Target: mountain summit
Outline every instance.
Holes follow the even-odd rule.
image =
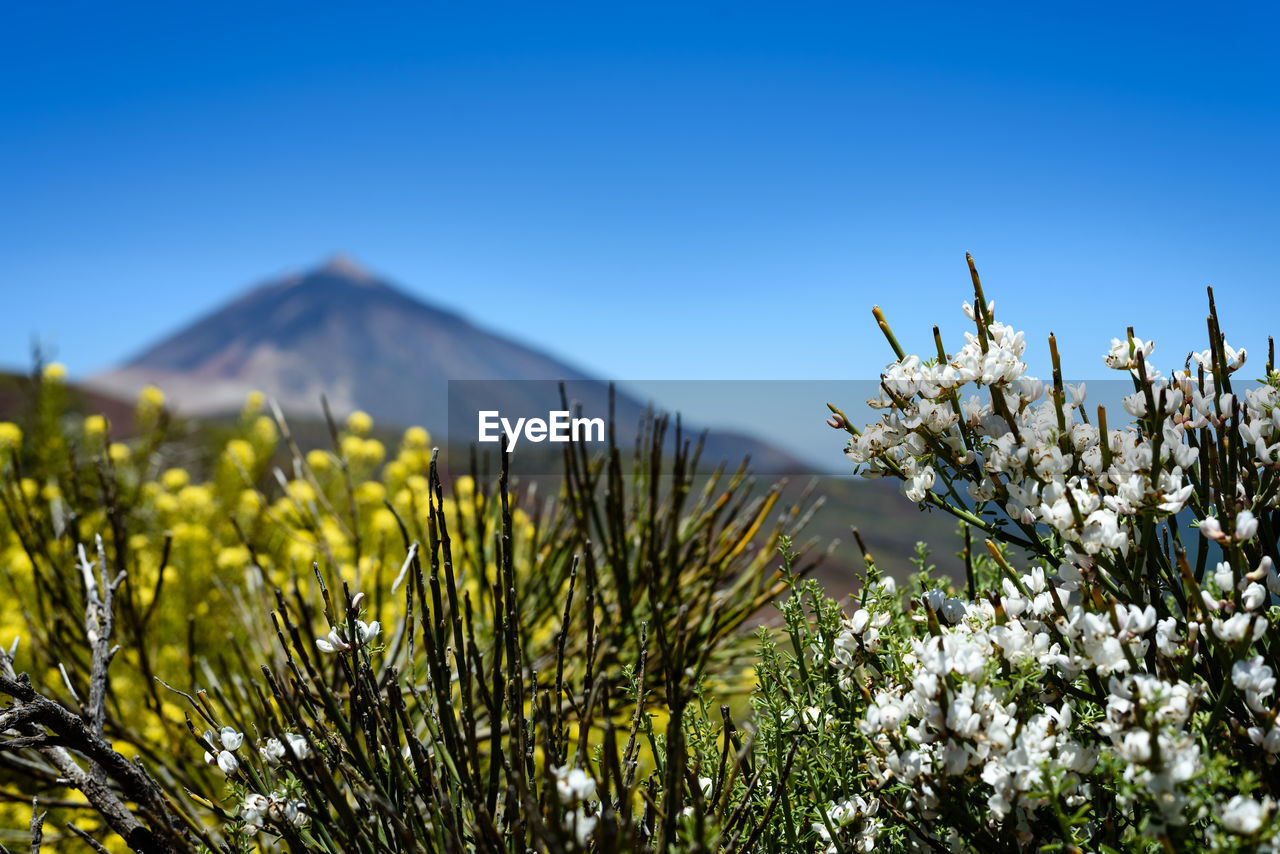
[[[103,391],[130,396],[150,382],[162,387],[177,410],[197,416],[237,411],[249,390],[258,390],[277,400],[286,411],[317,414],[322,393],[338,415],[356,408],[370,412],[378,420],[398,424],[422,424],[440,429],[448,379],[541,380],[586,378],[582,372],[543,353],[477,327],[458,314],[430,305],[340,254],[313,270],[264,283],[156,344],[119,368],[94,377],[90,384]]]

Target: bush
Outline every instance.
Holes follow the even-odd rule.
[[[0,714],[0,754],[13,800],[48,804],[69,833],[139,850],[252,850],[278,839],[294,850],[362,851],[547,849],[658,850],[723,833],[749,837],[757,823],[752,807],[732,794],[746,749],[728,715],[705,708],[705,680],[729,703],[749,689],[748,639],[736,629],[786,587],[768,567],[778,541],[799,526],[803,513],[775,514],[778,490],[753,498],[745,470],[696,475],[698,448],[675,424],[674,455],[665,418],[654,418],[628,467],[615,445],[599,460],[574,447],[558,494],[546,502],[502,474],[493,485],[476,471],[443,484],[424,430],[410,429],[390,463],[364,415],[332,428],[332,450],[302,450],[281,417],[262,416],[258,398],[210,454],[167,417],[157,391],[143,394],[130,442],[112,441],[106,422],[59,411],[57,382],[42,385],[26,429],[5,427],[3,549],[8,567],[5,621],[25,642],[0,659],[0,690],[15,701]]]
[[[782,698],[763,691],[766,719],[803,721],[802,754],[811,757],[792,790],[828,800],[812,829],[827,850],[1131,851],[1274,850],[1280,745],[1275,688],[1280,647],[1277,560],[1280,412],[1273,351],[1258,384],[1240,380],[1247,353],[1226,344],[1210,293],[1209,346],[1164,378],[1153,368],[1153,344],[1128,334],[1113,341],[1105,363],[1131,377],[1134,391],[1123,403],[1133,422],[1114,430],[1103,407],[1087,413],[1084,386],[1064,385],[1052,336],[1053,379],[1047,384],[1025,376],[1023,335],[997,320],[974,271],[975,302],[964,309],[974,328],[957,352],[947,355],[936,327],[937,356],[924,359],[904,353],[877,308],[877,319],[897,357],[881,377],[878,423],[857,430],[836,409],[834,424],[850,432],[848,455],[874,475],[898,478],[909,498],[956,515],[964,530],[968,574],[963,591],[922,571],[903,597],[872,569],[850,615],[811,591],[786,607],[793,655],[767,654],[762,684],[793,685]],[[976,554],[968,549],[973,533],[986,540]]]

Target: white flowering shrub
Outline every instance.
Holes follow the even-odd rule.
[[[809,811],[779,829],[827,850],[1135,851],[1276,850],[1280,741],[1275,677],[1280,661],[1277,493],[1280,489],[1280,380],[1271,354],[1258,382],[1244,379],[1245,352],[1226,344],[1210,295],[1209,348],[1175,358],[1178,367],[1165,376],[1152,364],[1153,344],[1129,333],[1113,342],[1104,362],[1132,379],[1125,423],[1103,409],[1087,410],[1085,386],[1064,385],[1052,337],[1053,377],[1045,383],[1026,374],[1024,335],[997,320],[974,272],[976,301],[963,307],[971,326],[958,350],[947,352],[936,326],[937,353],[924,358],[903,353],[882,314],[875,314],[898,358],[885,369],[874,406],[881,420],[858,430],[836,409],[832,424],[851,433],[847,453],[868,475],[898,478],[906,495],[928,508],[953,513],[965,531],[967,576],[961,589],[924,571],[901,593],[869,563],[865,586],[847,610],[803,586],[785,611],[793,648],[787,654],[766,645],[761,697],[765,742],[798,736],[804,760],[791,788]]]

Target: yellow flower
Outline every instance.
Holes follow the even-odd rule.
[[[430,442],[430,437],[428,431],[418,425],[407,429],[404,434],[403,439],[403,444],[405,448],[416,449],[423,449],[427,448]]]
[[[316,493],[309,482],[300,479],[296,479],[289,482],[289,493],[295,502],[302,504],[308,504],[316,501],[317,497]]]
[[[197,545],[205,543],[210,539],[209,531],[204,525],[185,522],[180,522],[173,527],[172,531],[175,544],[180,546],[185,545]]]
[[[139,428],[144,432],[155,428],[159,424],[161,416],[164,410],[165,396],[161,390],[154,386],[147,386],[139,394],[135,409],[135,421]]]
[[[161,481],[164,487],[172,492],[177,492],[189,484],[189,474],[184,469],[178,468],[170,468],[163,473],[161,477]]]
[[[14,547],[7,550],[2,556],[8,570],[19,575],[30,573],[34,568],[28,555],[25,549],[18,547]]]
[[[408,475],[410,470],[406,464],[398,460],[388,463],[384,470],[383,475],[384,481],[388,484],[400,484]]]
[[[252,468],[255,462],[255,454],[253,446],[247,441],[243,439],[232,439],[227,444],[225,450],[228,461],[237,467],[247,470]]]
[[[357,502],[361,504],[367,504],[380,503],[385,496],[385,489],[381,484],[374,481],[367,481],[358,485],[354,491]]]
[[[310,564],[316,553],[315,547],[296,540],[291,540],[286,547],[287,558],[292,564],[304,566]]]
[[[139,393],[138,404],[140,409],[144,407],[150,410],[160,410],[165,404],[165,395],[159,388],[153,385],[148,385]]]
[[[375,466],[382,461],[385,455],[385,449],[382,443],[375,439],[365,439],[361,444],[360,457],[365,461]]]
[[[473,494],[475,485],[473,479],[468,475],[463,475],[455,478],[453,490],[456,497],[460,500],[464,500]]]
[[[111,444],[108,450],[108,454],[112,462],[116,464],[122,464],[128,461],[131,456],[131,451],[127,444],[116,442]]]
[[[263,501],[260,495],[256,490],[249,488],[241,491],[239,495],[237,508],[240,513],[246,515],[253,515],[257,513],[263,505]]]
[[[57,362],[52,362],[44,366],[42,373],[43,381],[51,383],[61,383],[65,382],[67,375],[67,370],[64,364]]]
[[[18,449],[21,445],[23,435],[21,430],[17,425],[10,422],[0,422],[0,450],[6,451]]]
[[[354,461],[358,459],[363,449],[364,440],[357,436],[348,434],[342,437],[340,445],[342,456],[349,461]]]
[[[103,415],[97,414],[86,416],[83,423],[83,432],[86,438],[91,438],[95,439],[105,435],[109,426],[107,419]]]
[[[197,511],[206,509],[211,505],[212,496],[209,487],[205,485],[188,485],[180,490],[177,496],[183,513],[191,514]]]
[[[369,414],[360,410],[356,410],[349,415],[346,421],[346,428],[352,433],[359,436],[365,436],[371,431],[373,424],[373,420]]]
[[[426,472],[430,468],[431,452],[424,449],[402,448],[397,458],[394,462],[406,471]]]
[[[251,432],[251,438],[255,444],[265,447],[273,447],[277,441],[279,435],[274,419],[266,415],[262,415],[255,419]]]
[[[265,402],[265,398],[262,392],[254,390],[249,392],[246,398],[243,411],[246,416],[255,415],[260,412]]]
[[[227,571],[241,569],[248,565],[251,556],[248,549],[241,545],[226,547],[218,553],[215,562],[219,570]]]
[[[373,511],[371,519],[371,527],[375,533],[386,535],[398,531],[398,524],[394,515],[391,511],[384,507],[379,507]]]
[[[306,461],[308,466],[315,472],[324,472],[331,469],[332,459],[328,451],[320,449],[313,449],[306,454]]]

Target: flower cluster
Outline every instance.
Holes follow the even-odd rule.
[[[557,767],[551,769],[559,803],[566,808],[563,817],[564,827],[573,837],[579,846],[586,847],[594,834],[598,818],[592,813],[590,801],[596,792],[596,781],[580,767]]]
[[[243,742],[243,734],[230,727],[223,727],[217,734],[210,730],[204,733],[204,740],[213,750],[205,750],[204,759],[207,764],[216,764],[224,774],[231,775],[239,769],[239,761],[235,753]]]
[[[268,795],[249,793],[244,797],[239,815],[244,821],[243,832],[252,835],[258,833],[269,823],[287,823],[294,826],[305,826],[308,821],[305,802],[299,799],[289,797],[281,791],[275,791]]]
[[[875,798],[868,800],[858,795],[847,800],[829,805],[822,811],[822,820],[813,823],[813,830],[828,854],[849,850],[865,854],[874,851],[881,826],[880,820],[876,816],[881,804]]]
[[[259,751],[262,758],[268,765],[278,765],[287,754],[298,760],[307,759],[311,754],[311,750],[305,736],[293,733],[285,733],[283,741],[274,737],[268,738]]]
[[[833,626],[829,644],[815,644],[813,662],[826,670],[828,709],[840,710],[871,750],[860,795],[893,803],[902,839],[924,847],[1142,847],[1270,850],[1276,831],[1273,779],[1280,738],[1277,542],[1280,525],[1280,375],[1269,361],[1263,381],[1246,389],[1236,376],[1248,354],[1227,344],[1210,315],[1211,346],[1165,378],[1151,367],[1154,344],[1132,335],[1113,340],[1104,364],[1127,374],[1134,390],[1121,402],[1129,422],[1109,428],[1105,407],[1086,412],[1086,386],[1063,383],[1053,340],[1054,378],[1046,383],[1027,375],[1024,335],[993,319],[995,308],[977,288],[977,301],[963,310],[974,326],[957,353],[925,360],[899,351],[870,403],[883,414],[862,431],[837,420],[851,435],[847,454],[871,476],[894,476],[912,501],[944,510],[987,540],[987,554],[966,553],[966,595],[930,581],[906,604],[874,571],[851,614]],[[828,816],[876,814],[832,805]],[[834,817],[817,835],[830,845]]]
[[[332,628],[327,635],[315,641],[317,648],[322,652],[329,654],[347,651],[364,646],[378,636],[382,630],[379,621],[368,623],[357,619],[354,623],[354,631],[350,640],[346,639],[339,628]]]

